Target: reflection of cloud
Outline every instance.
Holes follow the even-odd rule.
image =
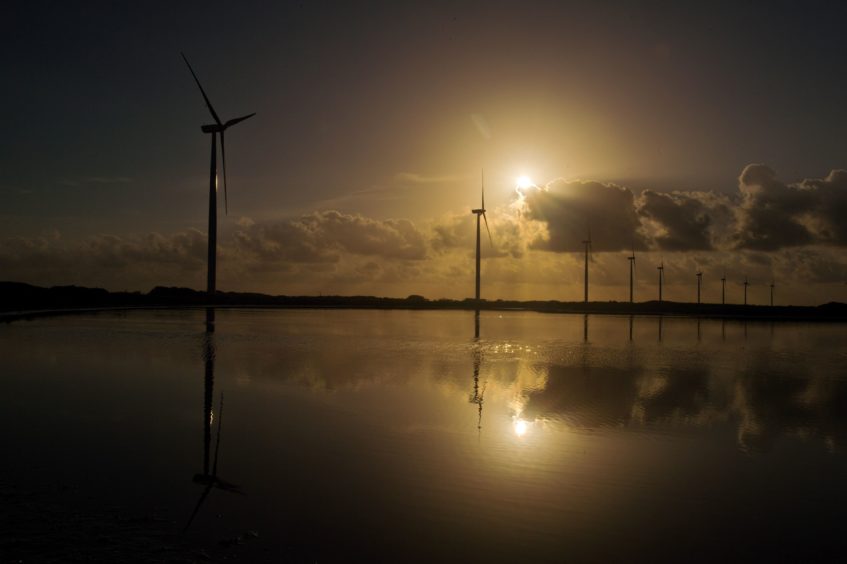
[[[748,450],[767,450],[782,436],[798,436],[822,439],[829,447],[847,441],[847,383],[840,380],[781,370],[762,360],[750,370],[737,373],[729,380],[712,375],[706,365],[672,367],[652,373],[639,366],[629,368],[549,365],[546,387],[524,393],[525,401],[521,416],[529,420],[537,419],[560,420],[573,427],[590,429],[634,425],[665,425],[707,426],[719,422],[732,422],[736,425],[739,445]]]
[[[637,398],[636,380],[641,375],[641,371],[610,367],[568,366],[552,365],[548,367],[547,383],[544,388],[527,393],[522,415],[525,419],[560,419],[575,427],[590,428],[621,425],[631,421],[633,407]]]

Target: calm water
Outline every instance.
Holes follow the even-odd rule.
[[[759,323],[482,312],[477,340],[472,312],[219,310],[215,334],[205,334],[202,311],[139,312],[58,317],[0,325],[1,390],[0,437],[5,452],[0,481],[6,516],[0,549],[13,556],[56,538],[72,544],[75,535],[105,534],[112,550],[133,546],[139,531],[155,526],[214,558],[278,561],[511,561],[600,562],[833,560],[846,545],[847,326]]]

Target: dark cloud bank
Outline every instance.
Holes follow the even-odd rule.
[[[778,180],[774,171],[765,165],[751,163],[741,172],[737,192],[730,194],[688,191],[660,192],[645,190],[638,194],[625,187],[597,182],[556,180],[543,187],[529,189],[524,193],[526,217],[546,223],[547,235],[530,243],[533,248],[557,252],[579,252],[590,226],[594,251],[619,251],[631,249],[677,251],[744,250],[770,251],[805,245],[829,245],[844,246],[847,242],[847,224],[838,220],[847,213],[847,170],[834,170],[826,178],[805,180],[795,184],[787,184]]]

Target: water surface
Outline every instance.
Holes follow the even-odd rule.
[[[11,555],[36,553],[40,541],[106,530],[115,553],[137,544],[137,531],[154,526],[173,534],[153,542],[186,544],[204,557],[275,561],[509,561],[600,562],[829,560],[844,548],[847,411],[847,326],[831,324],[767,324],[676,318],[555,315],[519,312],[482,312],[476,330],[473,312],[405,311],[218,310],[215,333],[206,333],[202,310],[108,313],[49,318],[0,325],[3,392],[0,396],[0,435],[7,459],[0,471],[0,491],[6,503],[5,552]]]

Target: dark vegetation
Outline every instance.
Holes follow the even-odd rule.
[[[211,300],[206,293],[186,288],[157,286],[148,293],[134,292],[110,292],[104,289],[73,286],[56,286],[47,288],[14,282],[0,282],[0,315],[6,319],[91,309],[148,307],[200,307],[205,306],[230,307],[327,308],[370,309],[398,309],[523,310],[556,313],[629,314],[650,315],[678,315],[708,317],[782,319],[792,320],[847,321],[847,304],[832,302],[818,306],[770,306],[730,304],[724,305],[650,301],[631,304],[627,302],[583,302],[492,300],[454,300],[444,299],[430,300],[416,294],[405,298],[392,298],[368,296],[274,296],[256,293],[217,292]]]

